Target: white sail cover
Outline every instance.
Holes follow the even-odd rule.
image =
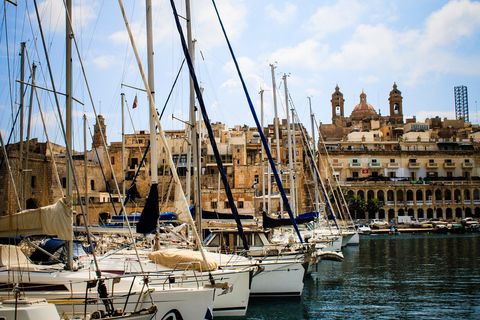
[[[179,221],[187,223],[191,225],[195,225],[189,209],[185,196],[181,187],[179,184],[176,184],[175,191],[175,197],[174,212],[176,216]]]
[[[71,207],[67,205],[71,200],[71,196],[70,197],[62,198],[52,205],[36,209],[26,210],[11,215],[0,217],[0,236],[38,235],[55,235],[64,240],[73,240],[73,211]]]

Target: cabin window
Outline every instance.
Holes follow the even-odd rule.
[[[209,243],[209,246],[212,247],[216,246],[219,247],[220,245],[220,235],[216,234],[218,235],[213,235],[212,239]]]
[[[254,236],[253,246],[263,246],[263,243],[261,239],[260,235],[256,234]]]

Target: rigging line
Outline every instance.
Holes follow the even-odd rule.
[[[221,175],[226,194],[237,225],[239,235],[243,242],[243,246],[245,250],[248,250],[249,248],[238,213],[228,181],[225,170],[222,163],[211,125],[206,110],[204,103],[203,98],[193,66],[181,25],[180,24],[174,2],[174,0],[170,0],[171,5],[174,15],[175,21],[182,45],[183,52],[187,60],[191,78],[193,81],[195,91],[201,110],[204,121],[208,134],[209,139],[212,147],[219,171]]]
[[[301,234],[295,221],[295,217],[294,216],[280,178],[277,171],[276,166],[270,151],[266,138],[264,134],[257,116],[252,102],[242,75],[236,58],[233,52],[233,50],[229,41],[214,0],[212,0],[217,16],[223,32],[232,57],[236,67],[238,75],[240,79],[253,117],[265,148],[266,153],[268,158],[276,181],[282,197],[284,206],[286,209],[301,243],[303,244],[303,240]]]
[[[174,89],[176,85],[178,79],[182,70],[183,66],[185,62],[185,58],[184,58],[181,65],[179,70],[177,74],[171,89],[166,100],[163,108],[161,113],[159,117],[160,119],[161,120],[168,103]]]
[[[136,131],[134,123],[130,110],[131,109],[127,107],[126,109],[127,109],[129,116],[132,127],[134,132],[134,136],[139,149],[140,154],[142,154],[141,145],[140,147],[139,139],[137,135],[137,131]],[[128,107],[128,102],[125,97],[125,103]]]
[[[38,106],[44,130],[46,137],[48,147],[50,152],[54,167],[55,175],[57,179],[58,185],[62,195],[62,199],[65,195],[63,189],[61,186],[61,183],[60,178],[58,173],[58,169],[56,163],[53,150],[49,138],[43,113],[42,111],[40,102],[38,94],[37,87],[33,86],[35,93]],[[30,71],[32,73],[31,62],[29,58],[28,50],[27,49],[26,54],[28,63]]]
[[[13,93],[12,88],[12,77],[10,67],[10,56],[9,51],[8,30],[8,26],[6,12],[6,5],[4,2],[4,15],[5,27],[6,33],[5,31],[6,43],[7,58],[8,74],[8,78],[10,93],[11,110],[12,114],[12,123],[14,123],[14,117],[13,119],[14,111]]]
[[[325,142],[322,135],[321,135],[319,129],[318,131],[319,141],[321,138],[321,142],[322,148],[325,152],[327,156],[327,162],[331,165],[329,152],[325,146]],[[345,209],[350,220],[353,221],[349,208],[348,203],[343,192],[341,192],[342,202],[344,203]],[[337,186],[341,186],[338,178],[336,175],[332,175],[335,181]],[[314,119],[316,129],[317,128],[319,128],[317,121]],[[330,169],[333,171],[333,168]],[[320,151],[319,154],[320,156]]]
[[[58,114],[59,114],[61,118],[61,113],[60,106],[58,96],[56,92],[55,82],[53,76],[53,72],[51,67],[50,60],[48,54],[42,27],[40,17],[38,10],[37,2],[38,1],[34,0],[36,15],[40,32],[45,55],[47,63],[51,81],[54,92],[55,100]],[[80,197],[81,195],[75,170],[72,155],[70,150],[69,142],[66,135],[66,129],[64,126],[63,122],[61,122],[61,129],[63,134],[66,147],[66,154],[69,160],[70,168],[66,168],[71,170],[74,183],[77,192],[77,196]],[[93,257],[95,263],[96,269],[96,275],[100,278],[102,274],[99,268],[97,260],[95,254]],[[84,206],[82,202],[83,201],[79,201],[81,211],[85,221],[88,221],[86,215]],[[86,224],[87,235],[88,241],[91,245],[92,241],[91,238],[91,234],[89,230],[88,224]]]
[[[67,21],[72,31],[72,39],[74,43],[77,54],[86,86],[92,106],[96,119],[98,118],[98,114],[96,110],[92,94],[86,74],[83,62],[76,39],[73,27],[71,18],[67,10],[65,10],[67,17]],[[103,130],[101,129],[100,134],[105,151],[106,156],[110,170],[114,172],[105,138]],[[123,207],[123,203],[122,194],[119,187],[117,179],[115,175],[113,175],[113,179],[115,183],[116,190],[120,197],[122,205],[122,209],[126,212],[125,208]],[[129,223],[128,228],[130,232],[131,237],[133,238],[133,234],[131,230]],[[65,0],[63,2],[66,9],[66,5]]]
[[[310,159],[315,170],[316,176],[319,183],[324,196],[326,202],[332,217],[334,221],[337,228],[338,229],[340,229],[337,222],[335,215],[331,206],[331,202],[330,202],[324,185],[323,180],[322,180],[317,167],[313,160],[313,158],[311,155]],[[302,135],[302,139],[304,139],[306,145],[306,139],[305,134],[303,130],[301,130]],[[309,148],[310,155],[311,154],[312,155],[313,154]]]

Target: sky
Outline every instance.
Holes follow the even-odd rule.
[[[273,92],[277,94],[278,115],[285,119],[285,76],[289,94],[300,119],[310,132],[309,98],[317,123],[331,124],[331,96],[337,84],[345,99],[345,115],[349,116],[364,91],[368,102],[383,115],[388,115],[388,98],[394,82],[402,93],[404,116],[422,121],[432,117],[455,119],[454,86],[465,85],[468,89],[469,116],[472,123],[479,123],[477,104],[480,99],[480,2],[469,0],[401,0],[278,1],[218,0],[216,4],[254,105],[260,118],[260,93],[263,89],[264,124],[272,124],[274,115]],[[96,112],[106,118],[108,142],[121,141],[121,92],[126,95],[125,133],[149,129],[147,94],[129,87],[144,88],[117,0],[73,0],[73,27],[78,49],[73,49],[73,76],[74,98],[83,103],[73,103],[74,150],[83,150],[83,114],[92,133]],[[212,122],[223,122],[229,127],[240,125],[255,125],[212,3],[208,0],[192,0],[192,35],[195,40],[195,71],[202,87],[208,115]],[[0,129],[5,143],[9,137],[20,100],[20,43],[25,42],[28,55],[25,80],[30,81],[29,65],[37,64],[36,86],[53,88],[33,1],[18,1],[17,7],[3,1],[0,38]],[[183,68],[173,90],[173,84],[184,58],[169,1],[152,0],[156,106],[160,111],[166,105],[162,123],[163,130],[183,129],[188,116],[189,88],[187,67]],[[37,1],[38,9],[56,90],[65,92],[65,20],[63,0]],[[40,102],[49,140],[62,144],[62,137],[53,93],[39,89],[33,103],[31,118],[31,136],[46,140],[38,104]],[[145,70],[146,65],[145,2],[137,0],[124,0],[125,11]],[[176,0],[177,12],[185,18],[185,2]],[[19,140],[18,121],[10,142]],[[61,112],[64,117],[65,97],[59,96]],[[30,103],[30,89],[25,89],[25,106]],[[139,107],[132,109],[132,103],[137,94]],[[273,66],[276,85],[273,90],[271,65]],[[186,19],[180,18],[184,28]],[[82,65],[86,75],[86,81],[82,73]]]

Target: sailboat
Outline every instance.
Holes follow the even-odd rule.
[[[194,288],[185,288],[177,286],[173,283],[167,283],[152,289],[149,285],[149,274],[141,274],[121,276],[101,272],[96,261],[96,255],[92,256],[95,263],[86,268],[79,265],[77,270],[71,265],[66,269],[63,263],[45,266],[34,264],[16,247],[3,244],[0,248],[0,255],[9,261],[0,266],[0,299],[4,300],[12,298],[12,286],[17,286],[32,299],[42,298],[54,303],[60,313],[71,319],[77,317],[89,318],[134,319],[181,319],[211,319],[214,289],[201,286]],[[69,203],[71,199],[67,197],[54,205],[34,211],[26,210],[5,218],[0,222],[2,230],[8,230],[14,234],[27,233],[31,235],[37,234],[56,235],[70,242],[73,238],[73,213]],[[70,161],[70,179],[75,178],[69,146],[72,144],[66,139],[67,155]],[[51,70],[43,33],[41,32],[44,50],[50,71]],[[52,85],[58,110],[58,99],[52,75],[51,77]],[[38,9],[35,2],[37,18],[39,20]],[[67,26],[72,22],[67,17]],[[67,34],[72,39],[73,32]],[[65,130],[61,121],[63,134]],[[76,184],[78,196],[78,184]],[[61,221],[62,223],[51,223]]]

